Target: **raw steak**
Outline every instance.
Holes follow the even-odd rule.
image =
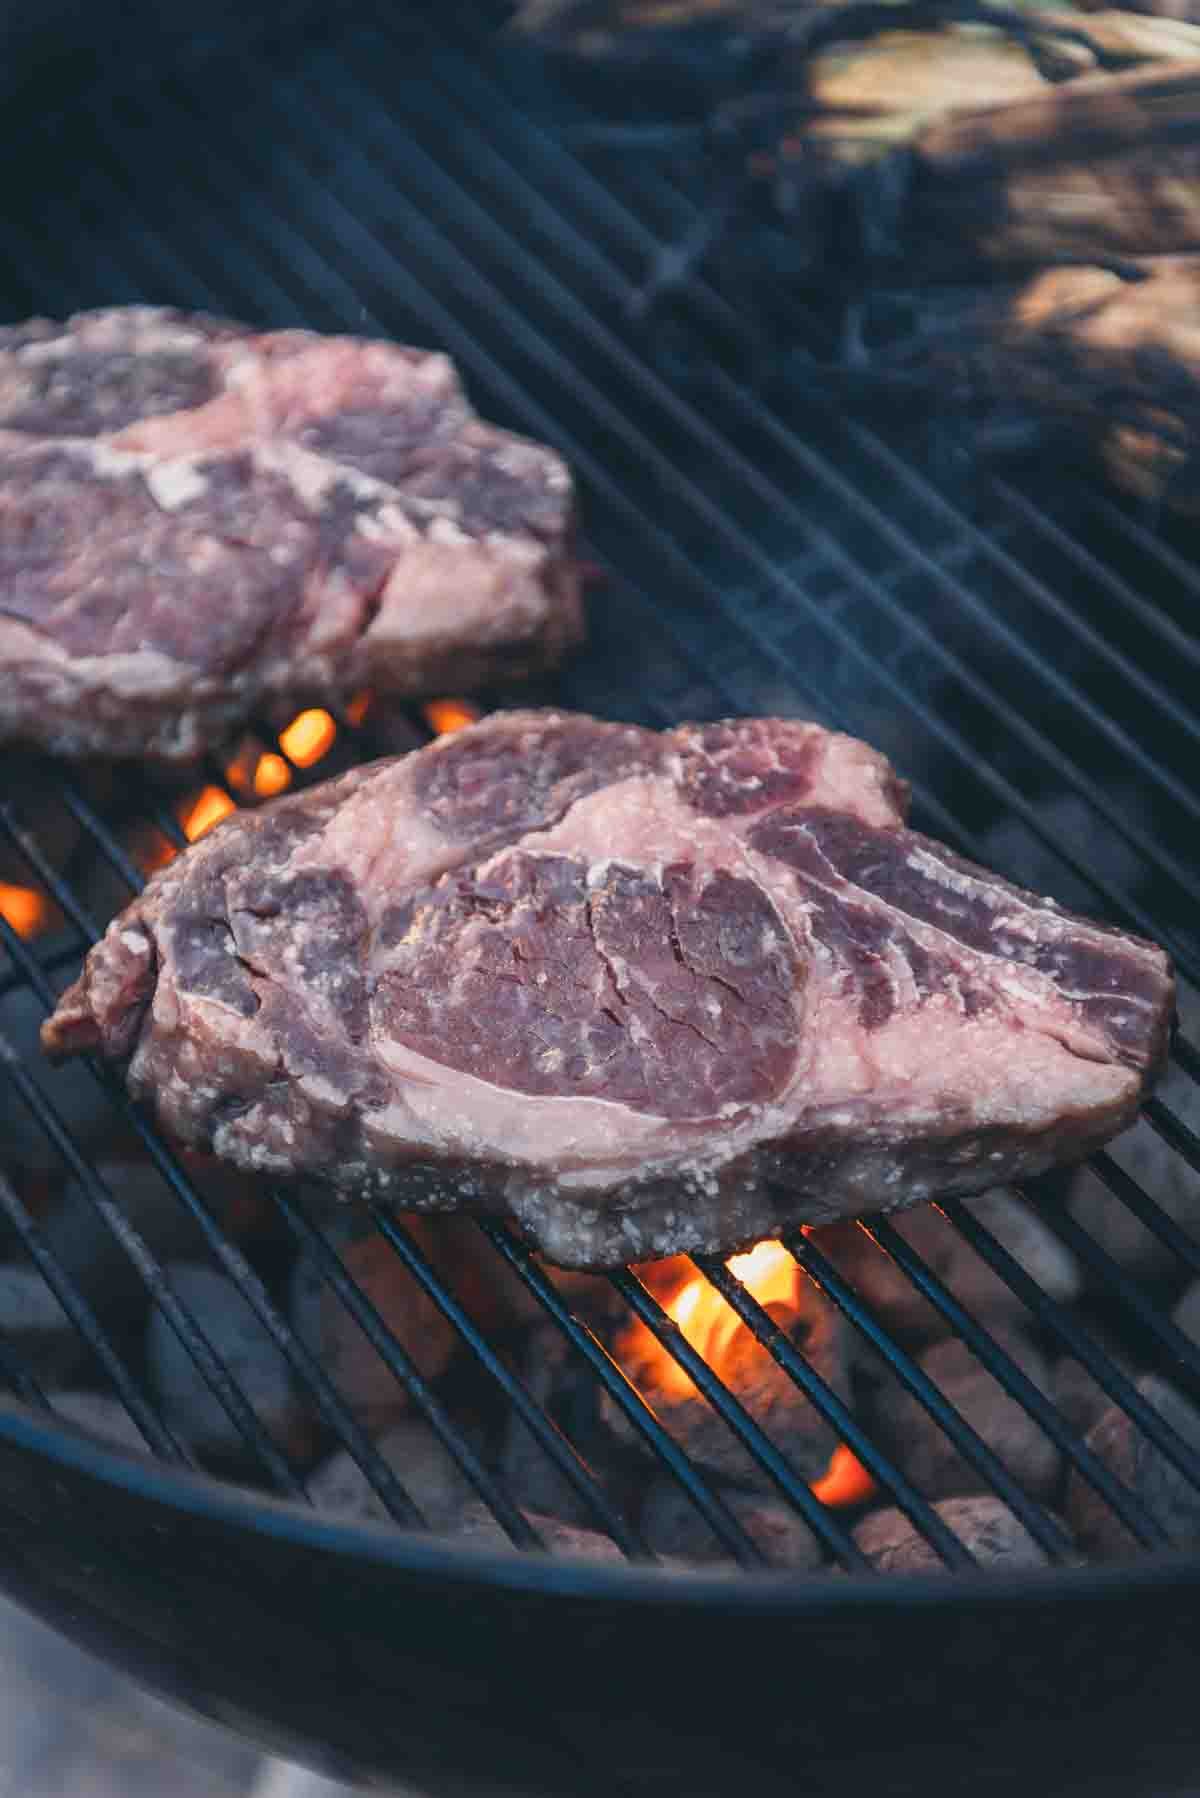
[[[981,1190],[1079,1156],[1129,1124],[1165,1057],[1174,990],[1168,958],[1155,946],[1067,915],[904,828],[906,789],[874,750],[808,723],[755,719],[656,733],[569,714],[502,713],[405,757],[380,762],[224,823],[160,873],[108,931],[42,1033],[52,1058],[89,1050],[128,1063],[127,1084],[179,1139],[268,1174],[315,1176],[347,1194],[379,1193],[403,1208],[506,1211],[554,1261],[595,1268],[683,1250],[729,1251],[794,1224]]]
[[[552,451],[479,422],[445,356],[391,345],[293,330],[261,333],[206,317],[136,306],[0,329],[0,733],[64,753],[189,759],[262,706],[342,701],[363,685],[401,695],[467,690],[491,678],[524,675],[551,665],[581,637],[579,576],[571,551],[572,501],[569,471]]]

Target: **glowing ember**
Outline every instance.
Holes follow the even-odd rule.
[[[337,729],[335,721],[327,711],[315,707],[298,714],[280,735],[279,746],[292,763],[301,768],[308,768],[326,755],[336,739]]]
[[[228,793],[214,786],[207,786],[197,794],[184,801],[178,812],[181,825],[189,841],[195,841],[236,808],[235,803]]]
[[[364,690],[350,698],[345,708],[345,717],[350,724],[356,727],[363,723],[371,707],[373,696],[369,690]]]
[[[876,1491],[876,1482],[863,1464],[845,1444],[839,1444],[832,1455],[828,1469],[821,1478],[811,1483],[812,1493],[822,1502],[832,1507],[847,1507],[864,1503]]]
[[[0,914],[18,935],[25,939],[30,939],[48,928],[54,908],[48,898],[35,889],[0,881]]]
[[[272,752],[261,755],[256,766],[253,785],[255,793],[261,797],[272,797],[284,791],[290,785],[292,777],[288,764],[281,755]]]
[[[130,850],[132,858],[143,873],[148,876],[172,861],[177,853],[175,846],[160,832],[156,830],[139,833]]]
[[[423,713],[430,727],[439,735],[454,732],[477,721],[481,715],[480,710],[469,702],[458,698],[444,698],[430,701],[423,708]]]
[[[225,767],[224,775],[227,782],[237,790],[245,790],[251,783],[252,772],[255,766],[253,744],[244,751],[240,751]]]

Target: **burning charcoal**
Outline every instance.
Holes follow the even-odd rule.
[[[292,1279],[293,1325],[316,1355],[341,1395],[372,1434],[382,1433],[408,1409],[408,1395],[313,1263],[302,1255]],[[456,1332],[380,1235],[373,1232],[348,1241],[349,1222],[339,1222],[330,1233],[335,1241],[341,1236],[339,1252],[348,1271],[375,1306],[387,1326],[426,1378],[436,1379],[449,1364],[458,1341]],[[424,1219],[408,1218],[404,1225],[428,1255],[434,1241]]]
[[[475,1490],[432,1428],[421,1419],[410,1419],[392,1428],[377,1443],[381,1455],[432,1528],[448,1528],[464,1506],[475,1501]],[[347,1451],[340,1451],[325,1461],[307,1481],[308,1494],[317,1509],[363,1519],[387,1520],[388,1513],[358,1466]]]
[[[87,1346],[39,1271],[30,1265],[0,1265],[0,1340],[10,1347],[18,1362],[47,1388],[64,1383],[79,1371],[88,1358]]]
[[[900,1268],[852,1222],[844,1221],[813,1232],[813,1240],[851,1282],[892,1333],[907,1344],[930,1343],[948,1336],[951,1327],[909,1281]],[[889,1221],[970,1313],[987,1318],[1019,1318],[1028,1315],[1020,1299],[933,1207],[922,1206]],[[1075,1259],[1046,1226],[1030,1203],[1005,1188],[965,1202],[979,1223],[990,1231],[1049,1296],[1065,1304],[1078,1298],[1083,1281]]]
[[[1110,1405],[1086,1437],[1087,1445],[1139,1499],[1175,1547],[1195,1546],[1200,1540],[1200,1491],[1166,1459],[1119,1406]],[[1104,1561],[1129,1558],[1140,1552],[1134,1538],[1102,1499],[1075,1469],[1067,1483],[1066,1514],[1081,1546],[1092,1556]],[[1137,1382],[1138,1390],[1193,1451],[1200,1451],[1200,1412],[1173,1387],[1156,1375],[1145,1375]]]
[[[594,1469],[612,1473],[620,1465],[626,1444],[615,1440],[600,1416],[600,1388],[591,1372],[554,1324],[545,1324],[530,1334],[520,1373],[527,1388]],[[572,1522],[591,1523],[592,1510],[557,1469],[515,1411],[509,1417],[500,1464],[509,1489],[520,1505]]]
[[[1047,1565],[1047,1556],[1009,1509],[995,1496],[984,1495],[945,1499],[934,1505],[935,1510],[982,1567],[1014,1572]],[[888,1509],[871,1514],[854,1532],[856,1542],[880,1573],[948,1572],[940,1556],[899,1509]]]
[[[820,1543],[803,1519],[782,1500],[725,1489],[720,1495],[727,1508],[766,1555],[772,1566],[812,1570],[825,1559]],[[686,1495],[672,1480],[660,1479],[651,1484],[641,1518],[641,1529],[647,1545],[657,1553],[703,1563],[727,1562],[730,1557]]]
[[[117,1400],[104,1394],[89,1391],[56,1392],[51,1400],[54,1411],[81,1429],[112,1444],[143,1455],[150,1452],[147,1443],[125,1407]]]
[[[289,1366],[242,1294],[227,1277],[197,1264],[173,1263],[167,1269],[169,1286],[184,1304],[216,1354],[249,1401],[262,1426],[282,1445],[297,1440],[298,1419]],[[179,1340],[160,1307],[152,1310],[147,1332],[147,1356],[152,1383],[158,1395],[166,1421],[178,1435],[213,1456],[243,1459],[253,1452],[206,1383],[190,1353]]]
[[[1018,1401],[1010,1398],[957,1337],[938,1344],[919,1357],[920,1367],[1003,1462],[1021,1485],[1035,1497],[1049,1497],[1056,1490],[1060,1473],[1060,1452]],[[988,1482],[960,1456],[949,1438],[912,1395],[890,1375],[884,1379],[873,1400],[880,1432],[896,1459],[920,1489],[935,1499],[985,1490]],[[991,1334],[1035,1385],[1049,1394],[1050,1376],[1045,1360],[1028,1338],[1010,1328],[991,1324]]]
[[[623,1563],[625,1557],[612,1539],[594,1531],[561,1522],[555,1518],[530,1512],[525,1515],[541,1535],[549,1553],[558,1556]],[[486,1507],[481,1504],[468,1506],[456,1519],[451,1532],[455,1539],[474,1547],[518,1552],[503,1528]]]
[[[835,1432],[702,1276],[695,1274],[666,1302],[667,1314],[803,1477],[812,1481],[826,1473],[837,1444]],[[615,1355],[660,1420],[693,1459],[736,1483],[760,1485],[764,1477],[729,1429],[649,1331],[635,1321],[618,1337]],[[845,1401],[850,1393],[847,1325],[778,1243],[766,1242],[729,1264],[776,1322],[786,1330],[817,1374]],[[630,1439],[631,1427],[605,1396],[601,1413],[621,1437]]]

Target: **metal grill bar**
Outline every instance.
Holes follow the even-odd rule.
[[[1200,1278],[1200,1245],[1187,1235],[1169,1215],[1147,1197],[1135,1180],[1104,1151],[1098,1151],[1089,1158],[1089,1166],[1108,1189],[1196,1276]]]
[[[377,1227],[400,1261],[442,1312],[533,1435],[555,1467],[590,1508],[594,1518],[630,1558],[655,1560],[641,1536],[631,1528],[619,1510],[612,1504],[579,1453],[530,1395],[524,1384],[508,1370],[400,1223],[376,1205],[371,1210]]]
[[[865,1568],[865,1560],[849,1535],[823,1504],[816,1500],[805,1481],[683,1335],[678,1325],[668,1316],[641,1280],[629,1270],[608,1276],[637,1318],[647,1327],[778,1490],[847,1567]],[[844,1410],[826,1384],[810,1371],[810,1393],[812,1401],[828,1420]]]
[[[94,1313],[59,1266],[38,1229],[7,1180],[0,1178],[0,1207],[53,1294],[112,1383],[127,1411],[151,1448],[166,1461],[182,1464],[194,1464],[188,1451],[178,1443],[141,1392]],[[0,1035],[0,1056],[10,1077],[23,1073],[4,1038]]]
[[[785,1244],[808,1274],[880,1356],[954,1444],[965,1460],[1003,1500],[1029,1533],[1054,1561],[1069,1554],[1071,1545],[1058,1524],[1048,1517],[1024,1492],[998,1457],[905,1351],[889,1336],[830,1262],[801,1231],[784,1235]]]
[[[406,1391],[452,1454],[463,1472],[517,1545],[528,1548],[544,1547],[543,1540],[513,1503],[507,1492],[491,1477],[409,1355],[387,1327],[374,1304],[350,1276],[324,1235],[282,1191],[276,1189],[271,1197],[298,1243],[313,1257],[342,1306],[357,1323],[396,1380]],[[423,1521],[417,1507],[411,1506],[416,1521]]]
[[[876,1447],[852,1414],[816,1376],[788,1337],[723,1262],[711,1257],[694,1257],[694,1262],[763,1346],[833,1426],[850,1449],[892,1497],[948,1566],[961,1567],[974,1564],[973,1558],[925,1498]]]
[[[1144,1114],[1151,1126],[1171,1147],[1183,1157],[1194,1171],[1200,1171],[1200,1138],[1186,1125],[1169,1111],[1159,1098],[1151,1098],[1144,1107]]]
[[[231,1277],[297,1375],[305,1382],[320,1416],[351,1455],[387,1511],[398,1523],[420,1522],[420,1514],[377,1449],[351,1415],[316,1360],[281,1317],[249,1263],[225,1235],[175,1157],[124,1094],[88,1060],[87,1066],[139,1137],[176,1199],[187,1208],[224,1271]],[[14,837],[47,888],[91,943],[99,935],[95,924],[27,837]],[[40,977],[23,943],[4,924],[3,933],[47,1009],[54,1004],[54,994]],[[86,805],[82,809],[99,847],[112,846],[114,865],[126,859],[101,823]],[[62,1129],[53,1112],[22,1068],[9,1069],[11,1078],[25,1080],[31,1089],[40,1120],[51,1119],[57,1132]],[[108,1229],[125,1248],[126,1234],[135,1235],[114,1206],[100,1212]],[[130,1255],[152,1294],[158,1298],[142,1258]],[[287,1468],[287,1483],[297,1496],[306,1496]],[[141,876],[129,865],[139,889]],[[0,827],[8,822],[0,809]]]
[[[860,1221],[859,1228],[899,1266],[916,1289],[938,1310],[989,1373],[1032,1415],[1059,1450],[1103,1497],[1145,1546],[1165,1546],[1165,1533],[1129,1490],[1121,1484],[1086,1446],[1066,1427],[1053,1405],[991,1336],[977,1324],[893,1226],[886,1221]]]
[[[1138,628],[1161,638],[1172,656],[1200,671],[1200,644],[1177,626],[1163,611],[1146,600],[1071,533],[1067,532],[1008,481],[996,480],[991,485],[1008,507],[1016,512],[1075,564],[1091,584],[1119,601],[1136,621]],[[1063,608],[1080,634],[1099,653],[1108,649],[1108,645],[1075,614]],[[1181,727],[1193,733],[1197,724],[1182,714],[1179,719]],[[1129,659],[1121,656],[1116,663],[1118,671],[1124,674]],[[1172,707],[1173,717],[1179,709]]]
[[[724,1547],[742,1566],[762,1566],[764,1554],[697,1469],[660,1424],[644,1400],[590,1329],[572,1314],[555,1288],[525,1249],[505,1228],[485,1221],[479,1227],[575,1347],[658,1462],[674,1477]]]
[[[1195,1452],[1158,1415],[1120,1371],[1075,1322],[1068,1311],[1047,1302],[1039,1290],[994,1236],[957,1202],[948,1201],[938,1206],[961,1234],[1066,1345],[1073,1357],[1081,1361],[1095,1381],[1121,1406],[1147,1436],[1186,1478],[1200,1486],[1200,1466]],[[1062,1220],[1047,1213],[1047,1221],[1055,1224]]]
[[[1200,1380],[1200,1350],[1145,1295],[1140,1288],[1071,1216],[1065,1209],[1059,1208],[1045,1212],[1046,1222],[1079,1257],[1084,1264],[1115,1296],[1143,1330],[1157,1341],[1179,1368],[1186,1370],[1193,1380]],[[1200,1457],[1187,1449],[1187,1463],[1182,1469],[1200,1486]]]
[[[1193,599],[1200,599],[1200,576],[1193,565],[1175,552],[1164,540],[1160,531],[1147,529],[1144,523],[1123,510],[1101,491],[1090,486],[1080,491],[1091,510],[1101,517],[1109,528],[1126,537],[1147,562],[1158,562],[1181,584]]]
[[[23,1066],[9,1063],[7,1071],[16,1090],[74,1176],[87,1201],[99,1215],[135,1267],[160,1312],[194,1362],[216,1400],[275,1487],[293,1497],[303,1497],[303,1487],[262,1426],[253,1409],[193,1315],[172,1289],[164,1269],[117,1205],[107,1185],[93,1169]]]

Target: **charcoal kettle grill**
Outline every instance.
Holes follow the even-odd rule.
[[[557,445],[578,472],[589,551],[606,573],[591,600],[592,643],[542,697],[646,725],[761,711],[810,716],[876,743],[915,781],[917,822],[970,853],[1003,842],[1002,873],[1162,941],[1187,981],[1200,981],[1196,606],[1193,542],[1058,466],[965,467],[916,427],[807,377],[805,319],[798,317],[790,371],[761,373],[729,295],[701,270],[689,294],[695,339],[686,365],[629,314],[654,249],[694,231],[705,197],[683,168],[587,146],[581,105],[490,32],[500,14],[454,1],[435,9],[363,4],[217,17],[204,36],[140,35],[135,7],[107,49],[77,19],[52,51],[30,49],[0,125],[9,152],[0,295],[5,319],[141,300],[434,345],[453,355],[483,415]],[[35,1125],[115,1236],[191,1351],[257,1464],[259,1488],[200,1474],[15,1192],[0,1185],[7,1226],[61,1303],[152,1451],[139,1461],[63,1423],[12,1342],[0,1346],[0,1586],[85,1646],[229,1725],[347,1776],[401,1779],[435,1795],[780,1794],[845,1785],[891,1795],[961,1788],[1133,1794],[1200,1784],[1200,1555],[1172,1553],[1157,1522],[1088,1454],[994,1338],[884,1220],[869,1233],[1121,1516],[1143,1552],[1120,1567],[1079,1568],[1055,1517],[1027,1495],[806,1237],[788,1241],[800,1262],[1058,1565],[1038,1575],[989,1576],[725,1267],[702,1269],[937,1550],[950,1573],[907,1580],[870,1574],[842,1516],[822,1504],[629,1270],[611,1277],[622,1301],[660,1338],[832,1556],[822,1575],[755,1571],[761,1552],[510,1230],[477,1226],[745,1571],[656,1569],[633,1528],[397,1218],[374,1224],[628,1558],[627,1567],[491,1552],[312,1511],[302,1481],[62,1118],[52,1075],[0,1042],[7,1104]],[[396,1523],[420,1522],[411,1501],[177,1157],[111,1081],[108,1098],[285,1354],[334,1445],[348,1448]],[[285,1234],[311,1257],[521,1550],[538,1534],[385,1325],[299,1196],[271,1195]],[[24,988],[48,1008],[98,930],[87,901],[46,854],[19,790],[1,777],[0,843],[62,915],[62,929],[28,941],[0,922],[1,994]],[[1200,1486],[1200,1457],[1166,1426],[1087,1328],[1043,1293],[967,1209],[948,1203],[944,1227],[958,1231],[1186,1477]],[[1154,1363],[1195,1396],[1200,1353],[1077,1222],[1051,1204],[1045,1213]],[[117,820],[61,766],[48,772],[86,841],[130,891],[140,879]],[[1096,1158],[1098,1176],[1175,1257],[1180,1280],[1200,1274],[1200,1246],[1113,1160]],[[182,840],[162,792],[135,774],[116,807]],[[1148,1117],[1172,1152],[1200,1171],[1200,1143],[1169,1102],[1154,1100]],[[1181,1035],[1173,1053],[1181,1077],[1200,1080],[1200,1053]],[[369,721],[346,740],[374,754]]]

